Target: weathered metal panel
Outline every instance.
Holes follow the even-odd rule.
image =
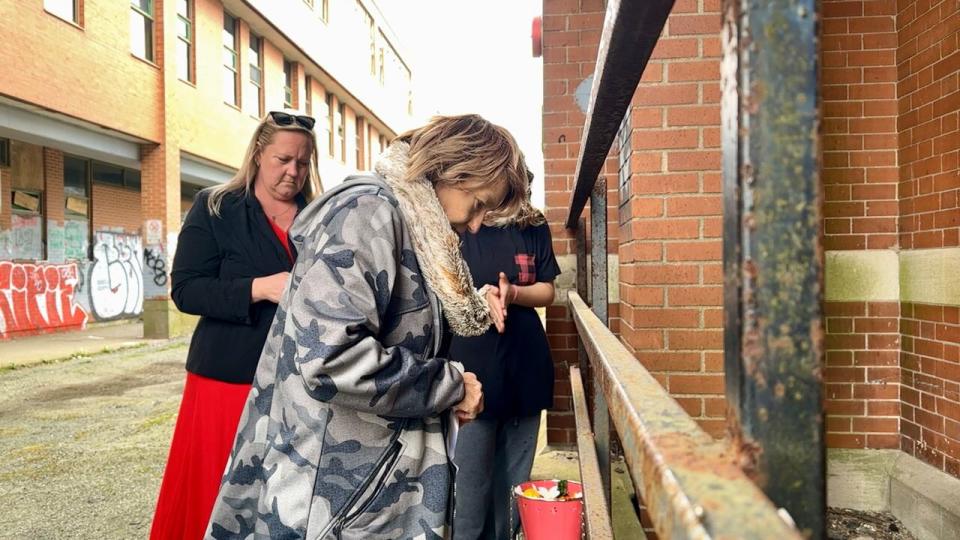
[[[568,303],[590,359],[592,367],[610,407],[610,415],[623,444],[623,452],[635,486],[645,502],[660,538],[731,539],[799,539],[800,535],[777,515],[775,507],[738,466],[737,458],[723,442],[715,440],[701,429],[593,313],[576,293],[570,292]]]
[[[724,56],[722,72],[723,163],[725,204],[726,370],[731,433],[740,462],[775,504],[786,508],[801,529],[812,538],[825,537],[825,456],[823,436],[822,374],[824,332],[821,309],[822,289],[822,248],[819,243],[822,221],[818,147],[819,131],[817,2],[813,0],[724,0]]]

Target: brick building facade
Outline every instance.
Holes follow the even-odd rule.
[[[181,220],[198,189],[228,180],[238,166],[253,129],[266,111],[291,107],[317,118],[321,179],[330,187],[352,171],[369,169],[386,141],[411,121],[411,73],[394,44],[396,39],[373,0],[340,2],[293,0],[167,0],[119,2],[111,0],[32,0],[0,3],[0,31],[12,45],[0,51],[0,63],[11,67],[0,80],[0,338],[80,327],[90,322],[144,316],[146,334],[159,337],[179,333],[182,325],[169,299],[167,275]]]
[[[899,449],[960,478],[960,282],[954,276],[960,262],[960,167],[960,88],[960,3],[955,0],[909,1],[823,1],[821,15],[821,133],[826,275],[826,440],[829,447]],[[618,267],[614,328],[622,342],[707,431],[719,437],[725,432],[723,389],[720,103],[720,0],[677,0],[644,74],[603,173],[609,187],[610,253]],[[569,258],[573,238],[564,228],[584,116],[575,101],[593,71],[605,7],[603,0],[545,0],[543,12],[545,200],[558,254]],[[576,332],[564,305],[548,309],[548,331],[558,367],[557,399],[548,423],[551,442],[574,441],[565,366],[576,359]]]

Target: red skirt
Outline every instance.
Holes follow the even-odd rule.
[[[188,372],[180,409],[162,482],[150,535],[151,540],[195,540],[203,538],[219,489],[227,461],[233,446],[238,425],[251,385],[226,383]]]

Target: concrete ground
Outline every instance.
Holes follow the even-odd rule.
[[[48,538],[130,539],[147,537],[184,379],[185,341],[147,345],[141,347],[0,371],[0,456],[0,538],[19,539]]]
[[[40,363],[53,362],[71,357],[95,354],[129,348],[163,343],[166,341],[144,339],[142,323],[138,322],[121,322],[123,323],[94,325],[82,331],[52,333],[7,340],[0,340],[0,371]]]
[[[80,332],[39,336],[0,342],[0,456],[0,539],[53,538],[125,539],[147,537],[183,386],[187,340],[143,340],[139,323],[96,327]],[[580,479],[576,451],[545,446],[545,428],[542,432],[532,478]],[[625,475],[621,474],[614,481],[615,492],[620,487],[614,505],[622,516],[634,515],[623,487]],[[622,538],[642,538],[626,519],[615,519],[614,527]]]

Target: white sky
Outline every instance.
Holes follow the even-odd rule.
[[[414,88],[414,111],[418,124],[435,114],[477,113],[509,130],[517,139],[536,178],[534,185],[534,204],[543,207],[543,165],[541,141],[542,103],[542,59],[532,57],[531,36],[532,19],[541,14],[542,0],[375,0],[399,39],[401,52],[412,71]]]

